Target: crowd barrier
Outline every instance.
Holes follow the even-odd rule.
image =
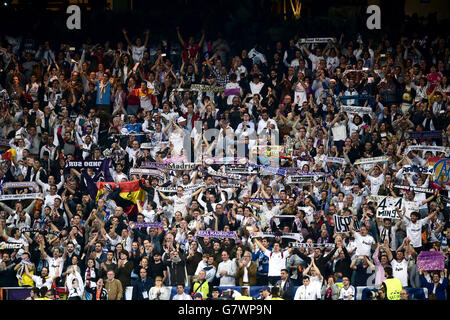
[[[23,300],[30,296],[30,288],[16,287],[5,287],[1,290],[0,296],[0,300]],[[425,288],[415,288],[405,287],[408,291],[411,300],[428,300],[428,290]],[[356,300],[370,300],[368,296],[368,292],[375,289],[375,287],[360,286],[362,287],[356,287]],[[260,290],[264,287],[260,286],[249,286],[250,291],[250,295],[254,298],[259,298]],[[220,291],[229,290],[233,290],[240,293],[242,287],[238,286],[229,286],[225,287],[219,286]],[[130,286],[125,288],[125,300],[131,300],[133,288]],[[171,299],[177,292],[175,287],[168,287],[171,288]],[[189,293],[191,287],[187,286],[185,288],[185,292]],[[63,293],[61,296],[62,300],[66,298]],[[297,289],[299,287],[295,287],[294,294]]]

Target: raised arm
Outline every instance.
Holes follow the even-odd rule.
[[[180,31],[180,29],[177,25],[176,30],[178,39],[182,46],[186,45],[185,44],[185,43],[182,37]]]
[[[199,42],[199,47],[201,48],[205,39],[205,34],[206,36],[205,30],[202,30],[202,34],[201,38]]]
[[[125,28],[122,29],[122,30],[124,37],[127,42],[130,47],[132,44],[129,38],[128,37],[127,32]]]
[[[146,29],[145,33],[145,37],[144,46],[146,49],[148,44],[149,38],[149,29]]]

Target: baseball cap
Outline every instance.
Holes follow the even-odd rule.
[[[195,293],[193,297],[194,298],[203,298],[203,295],[200,293]]]
[[[182,116],[180,116],[177,121],[177,123],[181,123],[182,122],[187,120]]]

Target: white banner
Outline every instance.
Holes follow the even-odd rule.
[[[326,175],[290,175],[292,176],[287,176],[286,181],[287,184],[298,184],[302,185],[304,184],[308,184],[312,182],[325,182],[326,180]]]
[[[316,248],[330,248],[334,249],[336,245],[333,243],[291,243],[293,242],[289,243],[289,247],[294,248],[305,248],[309,249]]]
[[[228,179],[239,180],[243,177],[241,175],[237,174],[230,174],[216,171],[209,167],[207,173],[208,175],[220,177],[226,178]]]
[[[325,159],[325,162],[336,163],[343,165],[345,165],[347,162],[345,158],[335,157],[328,157],[328,155]]]
[[[301,38],[297,41],[301,44],[318,43],[328,43],[330,40],[333,44],[334,43],[336,42],[336,38],[332,37],[318,37],[314,38]]]
[[[139,168],[130,168],[129,173],[131,175],[140,175],[140,174],[144,175],[155,176],[161,179],[164,179],[165,177],[164,173],[157,169]]]
[[[375,163],[388,161],[389,158],[386,156],[379,156],[381,157],[365,158],[361,158],[355,161],[354,164],[355,165],[367,164],[371,164]]]
[[[419,173],[423,174],[432,175],[434,171],[434,167],[433,166],[429,166],[411,165],[407,165],[403,166],[403,174],[412,173]]]
[[[156,187],[155,189],[164,193],[175,193],[177,192],[177,188],[180,187],[180,186],[176,186],[178,187]],[[202,183],[203,184],[199,184],[190,186],[181,186],[183,188],[183,191],[194,191],[198,189],[199,188],[206,187],[206,184]]]
[[[192,84],[190,88],[190,90],[193,90],[203,92],[223,92],[225,87],[221,86],[199,84]]]
[[[0,195],[0,201],[17,200],[35,199],[39,199],[43,200],[44,198],[42,194],[40,193],[26,193],[24,194],[11,194],[5,195],[7,194]]]
[[[2,189],[13,188],[27,188],[25,187],[33,188],[36,193],[40,192],[39,191],[39,187],[37,183],[36,182],[28,181],[24,181],[22,182],[8,182],[3,184]]]
[[[245,165],[224,165],[223,168],[222,172],[226,173],[237,174],[251,175],[252,174],[258,174],[258,172],[259,172],[257,167],[252,167]]]
[[[279,236],[282,238],[294,239],[295,240],[301,242],[303,241],[303,237],[301,234],[297,233],[284,233],[264,232],[251,232],[250,234],[250,238],[259,238],[274,237]]]
[[[408,201],[400,197],[380,196],[375,195],[367,196],[367,200],[376,202],[378,207],[377,209],[376,216],[379,218],[388,218],[397,220],[400,219],[396,209],[403,210],[404,207],[406,209],[405,214],[408,217],[410,217],[411,212],[419,210],[420,205],[420,201]]]
[[[371,107],[352,106],[347,106],[343,105],[342,107],[341,105],[342,110],[347,113],[351,113],[366,114],[370,114],[373,112]]]
[[[437,152],[443,152],[447,154],[449,153],[450,148],[447,148],[443,146],[430,146],[414,145],[410,145],[412,146],[408,146],[405,151],[406,154],[410,152],[411,151],[421,151],[428,152],[426,151]]]

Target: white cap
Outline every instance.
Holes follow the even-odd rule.
[[[181,123],[182,122],[187,120],[182,116],[180,116],[177,121],[177,123]]]

